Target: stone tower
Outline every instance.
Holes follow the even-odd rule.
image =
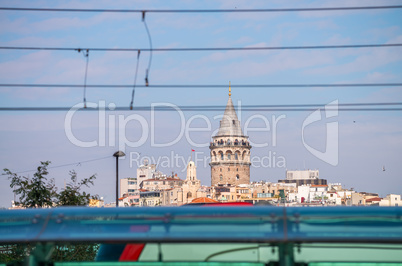
[[[189,203],[194,199],[198,197],[197,191],[201,186],[201,181],[197,179],[196,168],[196,167],[193,161],[190,161],[187,166],[187,176],[182,186],[182,194],[183,192],[182,198],[183,198],[182,202],[185,203]]]
[[[243,134],[231,97],[231,89],[229,84],[229,97],[223,117],[220,123],[220,127],[216,136],[212,136],[212,141],[210,145],[211,155],[211,160],[210,164],[211,168],[211,186],[215,186],[219,184],[229,184],[233,185],[246,184],[250,183],[250,151],[251,147],[248,141],[248,137]]]

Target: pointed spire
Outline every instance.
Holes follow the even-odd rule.
[[[229,82],[229,97],[225,110],[222,120],[220,122],[220,127],[218,132],[216,136],[241,136],[243,135],[240,123],[237,116],[231,97],[231,87]]]

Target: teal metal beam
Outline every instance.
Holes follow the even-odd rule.
[[[171,207],[137,208],[69,208],[10,210],[0,210],[0,244],[19,243],[46,243],[50,242],[63,243],[89,243],[111,241],[123,243],[130,242],[136,243],[201,242],[304,243],[326,243],[330,242],[351,243],[402,243],[402,207],[323,207],[307,208],[275,207],[251,207]]]

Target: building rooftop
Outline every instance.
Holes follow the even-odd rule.
[[[199,198],[194,199],[190,202],[193,203],[218,203],[219,201],[214,200],[210,198],[205,197],[201,197]]]
[[[143,182],[150,181],[183,181],[182,179],[178,178],[153,178],[149,179],[143,180]]]

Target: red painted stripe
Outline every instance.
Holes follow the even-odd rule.
[[[121,255],[119,259],[119,261],[138,261],[138,259],[142,252],[145,246],[145,244],[127,244]]]

